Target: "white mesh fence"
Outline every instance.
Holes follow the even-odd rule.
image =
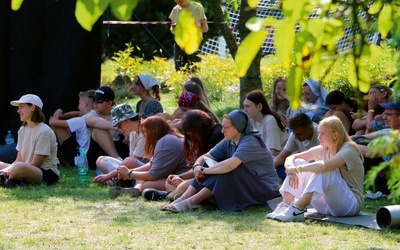
[[[260,0],[258,5],[257,12],[257,17],[262,18],[270,17],[274,17],[282,20],[283,16],[279,8],[281,0],[274,1],[270,0]],[[221,57],[224,58],[229,52],[226,45],[225,39],[222,36],[209,39],[201,46],[201,52],[205,54],[217,54]],[[273,54],[275,53],[274,40],[274,31],[273,27],[265,27],[269,32],[262,46],[262,51],[264,55]],[[238,46],[240,43],[239,33],[236,27],[237,27],[239,19],[239,11],[234,12],[230,6],[226,7],[229,14],[230,22],[229,26],[230,26],[236,39]],[[352,46],[351,42],[349,41],[349,37],[352,36],[352,31],[351,27],[345,27],[344,30],[344,34],[342,38],[337,42],[337,49],[339,52],[344,51],[348,49]],[[378,37],[372,35],[368,35],[368,38],[373,42]],[[316,17],[316,14],[311,14],[310,18]],[[363,16],[362,12],[360,15]]]

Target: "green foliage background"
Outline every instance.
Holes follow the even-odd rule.
[[[130,89],[128,84],[124,85],[115,85],[113,82],[118,75],[125,75],[131,78],[138,74],[146,73],[154,76],[162,85],[164,91],[170,91],[174,92],[177,99],[180,94],[182,85],[189,76],[198,76],[204,83],[208,96],[212,101],[223,102],[227,100],[239,100],[239,78],[237,72],[237,68],[232,58],[223,59],[215,55],[211,54],[202,56],[202,61],[196,65],[198,69],[195,73],[175,72],[172,60],[156,57],[151,60],[143,60],[143,58],[134,56],[134,51],[139,50],[126,43],[126,49],[116,52],[111,60],[107,60],[103,64],[101,81],[103,85],[108,85],[113,87],[116,93],[119,98],[134,98],[133,93]],[[371,75],[371,83],[389,84],[395,78],[396,72],[396,59],[397,53],[393,48],[383,45],[383,56],[365,61],[366,66]],[[322,63],[322,71],[321,73],[322,83],[328,91],[339,89],[351,97],[355,96],[354,89],[350,84],[347,78],[347,71],[349,60],[344,57],[332,65],[328,62]],[[272,89],[273,81],[279,76],[287,76],[288,72],[274,55],[270,55],[263,58],[261,62],[261,74],[263,85],[263,90],[268,100],[271,100],[273,90]],[[235,103],[239,108],[239,102]]]

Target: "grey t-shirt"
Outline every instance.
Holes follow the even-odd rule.
[[[154,155],[150,163],[151,167],[149,173],[153,178],[157,179],[166,178],[170,174],[180,174],[185,172],[190,168],[186,165],[186,161],[183,152],[183,139],[170,134],[167,134],[158,140],[154,151]]]
[[[318,124],[314,123],[313,125],[313,129],[314,129],[312,138],[310,140],[306,140],[302,142],[301,142],[295,138],[295,136],[291,132],[289,138],[284,148],[286,150],[292,153],[301,152],[303,152],[311,148],[320,144],[318,138]]]
[[[279,190],[279,184],[273,161],[273,157],[267,147],[262,147],[257,139],[253,136],[247,135],[243,135],[238,144],[236,144],[232,141],[223,140],[216,145],[209,153],[213,157],[219,162],[232,157],[235,157],[241,160],[243,162],[237,167],[245,167],[251,170],[255,176],[266,183],[273,190]]]

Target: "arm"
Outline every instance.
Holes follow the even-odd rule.
[[[117,131],[117,128],[112,126],[112,123],[102,118],[93,116],[87,118],[86,121],[87,126],[100,129],[108,130],[112,130]]]
[[[63,114],[63,118],[66,119],[64,120],[76,117],[79,117],[80,115],[79,111],[70,111],[68,112]]]
[[[309,162],[313,161],[314,159],[314,157],[310,150],[308,150],[303,152],[302,152],[288,156],[285,161],[285,165],[284,163],[286,169],[290,168],[295,167],[295,160],[298,159],[303,159]]]
[[[49,123],[51,127],[52,127],[69,128],[69,126],[66,120],[60,120],[58,116],[51,116],[49,120]]]
[[[151,176],[148,171],[149,170],[145,170],[148,169],[150,165],[149,163],[147,164],[146,164],[141,167],[133,169],[128,169],[125,165],[121,165],[121,166],[117,168],[118,175],[122,177],[124,180],[129,179],[133,179],[145,181],[156,181],[157,179]]]
[[[293,153],[289,151],[288,151],[284,149],[283,149],[278,156],[277,155],[274,159],[275,168],[276,168],[284,164],[285,163],[285,159],[291,155]]]
[[[208,26],[207,21],[206,19],[202,19],[201,21],[200,19],[199,25],[201,32],[204,33],[208,32],[208,28],[209,30]]]
[[[227,173],[233,170],[243,162],[239,159],[235,157],[231,157],[211,167],[207,168],[204,169],[203,173],[206,174],[222,174]],[[204,156],[214,159],[211,155],[207,153],[199,158],[196,162],[194,166],[194,172],[196,173],[200,170],[201,166],[201,165],[204,161]]]
[[[35,154],[33,157],[33,159],[31,163],[30,164],[34,166],[39,167],[43,164],[44,158],[46,157],[45,155],[41,155]]]
[[[300,172],[304,172],[321,173],[325,172],[332,171],[342,166],[346,168],[345,162],[341,157],[337,156],[336,156],[331,159],[323,161],[323,160],[316,161],[311,163],[300,166]],[[296,167],[291,167],[293,168],[287,169],[287,174],[292,174],[296,173]]]

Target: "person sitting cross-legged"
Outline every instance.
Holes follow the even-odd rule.
[[[109,197],[114,198],[123,194],[127,194],[133,197],[137,197],[141,195],[142,190],[148,188],[152,188],[160,190],[165,190],[165,181],[170,174],[182,174],[188,170],[183,152],[183,143],[182,136],[170,127],[168,123],[163,118],[156,116],[151,116],[141,122],[141,130],[145,137],[145,157],[151,157],[151,161],[142,166],[138,166],[136,161],[131,162],[131,164],[122,165],[117,167],[117,171],[119,178],[126,179],[132,179],[136,180],[135,186],[132,188],[128,188],[114,187],[109,190]]]
[[[214,147],[219,142],[223,139],[222,129],[221,124],[215,123],[211,116],[200,110],[189,110],[182,119],[182,128],[184,135],[184,153],[188,165],[192,166],[197,158],[197,157],[206,153]],[[165,199],[174,200],[174,198],[182,194],[189,186],[194,176],[192,168],[183,174],[173,174],[169,175],[165,184],[166,191],[162,191],[154,189],[147,189],[143,191],[143,196],[148,200],[160,200]]]

